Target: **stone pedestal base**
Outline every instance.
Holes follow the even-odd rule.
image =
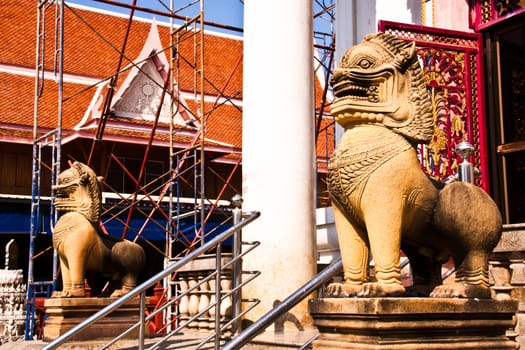
[[[43,337],[44,341],[49,341],[53,340],[108,305],[116,300],[115,298],[50,298],[45,301],[44,305],[47,318],[44,325],[43,332]],[[118,335],[139,321],[139,298],[130,301],[115,311],[96,322],[75,336],[70,340],[91,340],[105,338],[112,338]],[[125,337],[137,339],[139,331],[138,327],[133,331]]]
[[[518,349],[518,343],[506,335],[515,325],[515,315],[518,304],[513,300],[477,300],[455,299],[409,298],[324,298],[310,300],[309,308],[315,324],[319,328],[320,336],[313,344],[314,350],[337,349],[381,350],[427,350],[474,349],[479,350]]]

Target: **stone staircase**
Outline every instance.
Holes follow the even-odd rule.
[[[243,347],[243,350],[282,350],[299,349],[313,337],[318,334],[317,330],[307,330],[303,331],[289,330],[285,330],[283,333],[278,333],[271,331],[264,332],[258,336],[248,344]],[[190,350],[199,344],[202,334],[194,333],[189,333],[177,334],[161,345],[158,349],[167,350]],[[91,341],[71,341],[60,346],[60,350],[98,350],[108,341],[100,340],[93,340]],[[22,341],[6,343],[0,346],[0,350],[39,350],[47,344],[46,342],[39,340],[33,341]],[[126,339],[118,342],[107,349],[112,350],[138,350],[138,345],[137,340]],[[145,340],[145,349],[157,342],[161,338],[149,338]],[[211,342],[201,348],[209,350],[214,349],[214,344]]]
[[[515,328],[516,339],[520,345],[520,349],[525,349],[525,224],[515,224],[511,225],[504,225],[502,236],[492,255],[490,273],[492,287],[495,292],[495,297],[504,299],[511,298],[519,301],[518,311],[516,315],[517,324]]]

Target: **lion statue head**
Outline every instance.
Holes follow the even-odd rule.
[[[54,201],[54,206],[57,211],[62,213],[75,211],[80,213],[86,217],[96,227],[99,223],[102,200],[102,195],[99,184],[102,180],[102,177],[97,177],[94,171],[85,164],[76,161],[72,163],[70,168],[60,173],[58,177],[58,184],[52,187],[55,196]]]
[[[340,61],[339,67],[335,69],[331,81],[335,97],[331,107],[331,112],[338,123],[347,128],[360,123],[372,123],[381,124],[404,136],[413,143],[429,143],[433,133],[433,123],[432,108],[416,52],[414,43],[407,43],[389,34],[381,32],[367,35],[361,43],[347,50]]]

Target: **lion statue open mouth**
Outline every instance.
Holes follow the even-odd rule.
[[[109,273],[116,279],[120,280],[121,286],[113,291],[111,297],[118,297],[128,292],[136,286],[138,276],[145,266],[145,255],[141,246],[128,240],[115,238],[102,233],[99,226],[100,214],[102,204],[99,183],[100,178],[87,166],[79,162],[74,162],[69,169],[62,172],[58,178],[58,185],[52,187],[55,195],[54,206],[60,216],[53,230],[53,245],[57,252],[59,258],[63,285],[63,289],[54,293],[52,297],[85,297],[84,282],[86,271],[91,271]]]
[[[416,150],[417,144],[430,142],[433,131],[432,108],[413,43],[406,43],[386,33],[369,34],[360,44],[348,49],[330,80],[336,97],[330,109],[336,121],[345,128],[345,132],[329,162],[328,185],[334,209],[335,221],[344,272],[344,282],[329,284],[326,295],[334,297],[355,296],[366,297],[410,295],[440,297],[491,298],[488,271],[489,255],[499,241],[502,229],[501,214],[492,199],[481,189],[471,183],[459,182],[444,185],[430,179],[421,169]],[[400,250],[405,253],[411,264],[414,284],[407,293],[400,279]],[[455,283],[442,285],[441,267],[452,256],[456,270]],[[375,280],[371,282],[367,275],[370,251],[374,258]]]

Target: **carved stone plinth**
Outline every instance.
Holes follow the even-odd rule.
[[[44,304],[47,317],[43,330],[43,335],[44,341],[49,341],[53,340],[108,305],[116,300],[115,298],[52,298],[46,300]],[[115,337],[139,321],[139,298],[129,301],[120,308],[93,324],[70,340],[90,340]],[[139,329],[137,328],[125,337],[129,338],[137,339]]]
[[[413,298],[320,298],[311,300],[309,306],[311,314],[320,333],[319,337],[313,344],[314,350],[337,349],[382,350],[417,350],[484,349],[489,350],[518,349],[518,344],[505,333],[515,326],[515,317],[518,304],[515,300],[495,300]]]

